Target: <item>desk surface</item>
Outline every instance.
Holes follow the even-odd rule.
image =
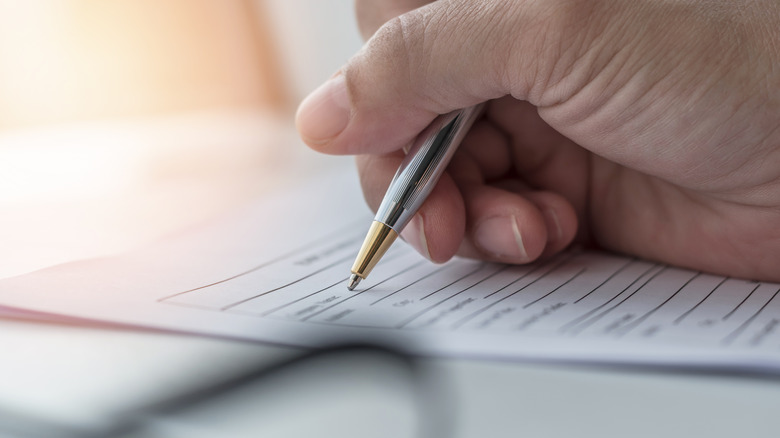
[[[301,159],[315,174],[318,168],[344,164],[344,160],[316,157],[297,142],[290,126],[272,122],[263,114],[204,114],[185,117],[76,127],[40,133],[23,132],[0,136],[0,152],[23,147],[27,141],[42,149],[67,138],[65,146],[81,144],[84,135],[94,144],[116,137],[133,139],[123,151],[134,157],[146,179],[135,184],[104,183],[105,191],[64,196],[54,187],[44,188],[26,200],[13,198],[13,186],[0,193],[0,211],[7,225],[1,229],[0,265],[5,276],[72,259],[118,252],[219,215],[284,182],[267,164]],[[543,436],[710,436],[775,436],[780,422],[774,413],[780,392],[779,379],[635,370],[480,361],[425,359],[425,364],[442,382],[441,402],[453,402],[452,423],[458,437]],[[17,315],[0,319],[0,343],[3,347],[0,386],[0,433],[16,418],[39,418],[54,424],[90,426],[134,407],[216,378],[299,353],[288,348],[149,331],[40,322]],[[416,419],[410,396],[383,365],[333,361],[313,372],[285,375],[278,381],[250,387],[221,401],[172,418],[156,420],[148,436],[411,436]],[[186,166],[160,167],[160,163],[185,153],[190,157]],[[83,152],[100,158],[99,148]]]
[[[752,378],[477,361],[427,359],[426,364],[438,376],[448,403],[454,400],[452,421],[459,437],[516,436],[519,430],[526,436],[620,436],[649,437],[668,436],[751,437],[774,436],[780,423],[775,414],[780,385],[777,381]],[[256,364],[269,363],[298,352],[292,349],[171,334],[5,320],[0,321],[0,336],[4,351],[0,370],[6,378],[0,380],[0,408],[68,425],[95,425],[114,414]],[[182,415],[166,420],[164,436],[385,436],[389,437],[412,436],[415,419],[409,394],[384,384],[386,375],[355,363],[333,362],[327,369],[305,370],[276,382],[255,387],[192,414]]]

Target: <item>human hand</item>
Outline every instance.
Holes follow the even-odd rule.
[[[375,209],[402,158],[402,150],[438,114],[490,100],[485,115],[474,126],[430,197],[402,236],[428,258],[440,262],[459,255],[509,263],[524,263],[558,252],[575,240],[654,260],[721,274],[780,281],[780,4],[771,0],[687,1],[680,2],[596,0],[488,1],[358,0],[360,30],[372,39],[335,76],[302,103],[297,116],[298,131],[311,148],[328,153],[356,155],[366,201]]]

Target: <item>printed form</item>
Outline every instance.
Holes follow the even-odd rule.
[[[354,292],[346,289],[350,267],[371,220],[353,175],[329,178],[327,185],[294,188],[258,203],[237,216],[125,256],[72,263],[0,282],[0,306],[52,315],[308,347],[354,340],[388,342],[422,355],[589,362],[735,369],[775,373],[780,372],[780,285],[719,276],[609,253],[572,250],[545,261],[517,267],[457,258],[439,266],[424,259],[399,241]]]

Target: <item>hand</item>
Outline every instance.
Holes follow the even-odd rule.
[[[302,103],[296,119],[301,136],[312,148],[327,153],[356,155],[366,200],[375,209],[402,158],[402,150],[438,114],[490,100],[484,117],[474,125],[439,184],[402,236],[429,259],[440,262],[458,255],[509,263],[525,263],[560,251],[574,241],[694,269],[756,279],[780,281],[780,4],[770,0],[679,1],[553,0],[482,1],[358,0],[360,30],[371,39],[349,63]]]

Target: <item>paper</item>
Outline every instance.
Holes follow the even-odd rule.
[[[346,287],[349,269],[371,219],[358,190],[355,175],[329,178],[327,183],[290,190],[262,202],[237,217],[126,256],[64,265],[0,282],[0,305],[71,317],[302,346],[315,346],[342,340],[375,339],[395,343],[420,354],[687,366],[778,372],[780,366],[780,285],[721,277],[606,253],[573,250],[546,261],[524,266],[509,266],[459,259],[440,265],[429,263],[400,241],[392,248],[369,277],[352,293]]]

